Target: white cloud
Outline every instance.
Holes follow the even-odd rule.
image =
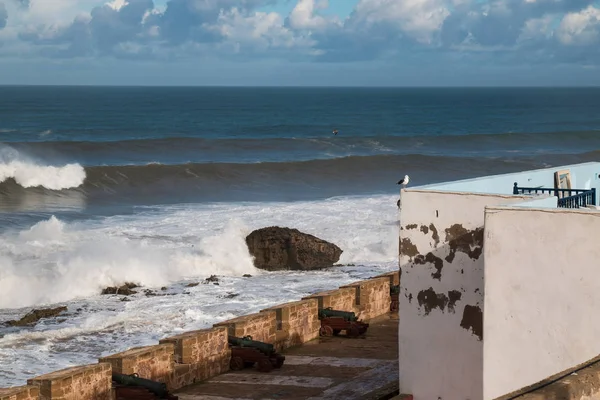
[[[317,56],[319,61],[346,62],[414,54],[416,49],[443,50],[460,56],[464,54],[496,54],[513,55],[513,59],[520,61],[524,56],[547,57],[549,61],[555,56],[573,59],[585,59],[588,64],[600,58],[596,48],[590,47],[600,39],[600,9],[590,5],[591,0],[357,0],[353,12],[343,20],[324,11],[329,7],[328,0],[292,0],[295,4],[289,15],[266,11],[269,4],[277,0],[140,0],[30,0],[29,7],[21,7],[16,0],[0,0],[5,3],[8,16],[6,28],[0,30],[0,57],[7,54],[33,54],[62,57],[125,57],[145,59],[167,54],[171,57],[220,56],[231,54],[248,57],[279,57],[287,60]]]
[[[128,4],[127,0],[114,0],[111,2],[106,3],[106,5],[113,9],[117,11],[121,9],[123,7]]]
[[[315,13],[318,8],[323,9],[328,7],[328,1],[326,0],[316,3],[315,0],[299,0],[289,16],[290,26],[294,29],[322,29],[331,23],[337,23],[337,21],[325,18]]]
[[[385,23],[392,27],[396,27],[409,36],[422,43],[432,43],[434,35],[440,30],[444,21],[450,12],[446,5],[446,1],[442,0],[360,0],[355,8],[356,14],[355,18],[368,26]]]
[[[520,43],[528,40],[543,39],[548,39],[552,37],[554,33],[552,25],[556,18],[556,15],[546,15],[540,18],[532,18],[527,20],[522,30],[521,34],[517,40]],[[525,0],[532,2],[536,0]]]
[[[565,15],[560,24],[557,34],[559,41],[566,45],[589,45],[597,42],[599,37],[600,17],[600,9],[590,5],[586,8],[578,12],[572,12]]]
[[[208,29],[218,32],[230,42],[234,44],[234,52],[240,52],[247,49],[252,49],[264,51],[271,49],[277,49],[282,48],[289,49],[301,47],[310,47],[312,42],[300,36],[296,35],[290,30],[284,26],[283,17],[277,13],[273,12],[257,12],[246,14],[237,8],[232,8],[231,10],[225,11],[221,11],[215,24],[205,25]]]

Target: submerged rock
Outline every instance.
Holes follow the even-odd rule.
[[[111,294],[130,295],[135,294],[138,292],[131,289],[136,288],[140,286],[134,283],[128,283],[126,282],[125,284],[119,287],[108,287],[102,290],[101,295]]]
[[[213,282],[214,284],[218,284],[219,280],[219,278],[215,275],[211,275],[211,276],[205,279],[203,283],[206,284]]]
[[[282,270],[312,270],[332,267],[339,259],[343,251],[336,245],[295,229],[274,226],[258,229],[249,234],[245,239],[249,250],[254,259],[254,267],[271,271]]]
[[[243,277],[245,278],[249,278],[253,276],[249,274],[248,274],[244,274]]]
[[[60,307],[44,309],[35,309],[31,311],[19,320],[11,320],[6,322],[7,325],[12,326],[24,326],[36,323],[43,318],[49,318],[54,317],[58,315],[62,312],[67,311],[67,306],[62,306]]]

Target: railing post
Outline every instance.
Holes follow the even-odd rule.
[[[513,190],[513,194],[515,195],[519,194],[518,191],[518,186],[517,182],[514,182]]]
[[[596,196],[596,188],[591,188],[592,192],[592,205],[596,206],[597,205]]]

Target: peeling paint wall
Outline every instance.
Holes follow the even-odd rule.
[[[483,256],[484,206],[522,201],[523,197],[425,191],[410,189],[401,192],[400,231],[400,248],[401,290],[399,298],[399,310],[401,321],[399,331],[400,386],[403,393],[411,393],[416,400],[481,400],[483,396]]]
[[[596,211],[572,210],[543,210],[511,208],[490,208],[486,211],[485,282],[484,400],[493,399],[537,382],[600,355],[600,343],[597,339],[600,323],[596,316],[600,307],[600,292],[598,288],[598,272],[600,264],[600,247],[596,241],[600,228],[600,213]]]

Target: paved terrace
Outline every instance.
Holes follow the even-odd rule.
[[[185,387],[174,393],[181,400],[219,400],[234,399],[239,400],[262,399],[317,400],[388,399],[398,393],[398,313],[391,313],[372,320],[366,334],[357,338],[347,338],[342,335],[335,337],[323,337],[298,347],[288,349],[283,352],[286,358],[283,368],[266,373],[258,372],[254,367],[240,371],[231,371],[197,384]]]

